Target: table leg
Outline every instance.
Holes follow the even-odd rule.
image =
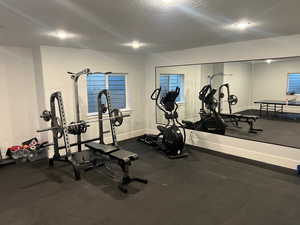
[[[260,104],[260,117],[262,117],[262,104]]]

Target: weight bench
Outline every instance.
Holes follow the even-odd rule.
[[[231,122],[235,123],[238,128],[238,123],[241,122],[248,123],[249,125],[249,133],[255,133],[255,134],[260,131],[263,131],[263,129],[260,129],[254,128],[254,124],[259,117],[254,115],[235,114],[232,114],[220,113],[221,117],[227,122]]]
[[[129,167],[133,161],[137,160],[138,159],[138,155],[129,151],[122,149],[121,149],[117,146],[110,145],[100,144],[96,142],[91,142],[84,145],[94,152],[97,152],[101,154],[109,156],[112,159],[117,161],[123,172],[123,176],[121,181],[119,185],[119,189],[123,192],[126,193],[128,192],[127,187],[130,183],[136,181],[136,182],[140,182],[146,184],[148,183],[148,181],[144,179],[130,177],[129,172]]]

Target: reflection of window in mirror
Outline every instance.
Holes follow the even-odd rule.
[[[287,91],[287,95],[300,95],[300,73],[290,73],[288,74]]]
[[[178,87],[180,88],[180,93],[176,100],[177,103],[181,103],[184,102],[184,74],[160,74],[160,82],[161,92],[161,96],[163,96],[169,91],[175,90],[177,86]]]

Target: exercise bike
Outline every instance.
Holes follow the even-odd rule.
[[[216,109],[218,105],[217,99],[213,96],[216,94],[216,89],[212,89],[211,85],[205,85],[199,93],[199,98],[202,102],[202,107],[200,110],[200,115],[201,119],[200,120],[195,122],[187,121],[183,120],[182,122],[187,130],[188,129],[199,131],[223,135],[225,135],[227,125]]]
[[[159,131],[159,135],[146,134],[139,138],[138,140],[152,146],[158,146],[160,150],[161,150],[166,154],[168,158],[173,159],[187,157],[187,154],[183,152],[184,147],[186,139],[186,135],[184,127],[178,120],[178,116],[177,109],[178,111],[178,106],[176,102],[176,98],[178,97],[180,92],[180,88],[178,87],[173,91],[168,92],[159,100],[161,93],[161,87],[157,89],[155,89],[150,98],[155,101],[156,105],[160,110],[164,112],[165,119],[167,120],[167,124],[164,126],[158,125],[157,128]]]

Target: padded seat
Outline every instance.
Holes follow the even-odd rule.
[[[243,118],[256,120],[260,118],[259,117],[254,115],[250,115],[240,114],[232,114],[238,116],[239,117],[243,117]]]
[[[115,151],[118,151],[119,149],[118,147],[111,145],[100,144],[96,142],[92,142],[85,144],[85,146],[93,150],[102,152],[104,154],[109,154]]]
[[[138,159],[138,155],[135,153],[122,149],[119,150],[114,152],[113,152],[109,155],[113,158],[114,158],[118,160],[124,161],[125,163],[136,160]]]
[[[237,114],[230,114],[222,113],[221,116],[227,118],[235,118],[240,119],[238,118],[247,119],[251,120],[249,119],[255,120],[259,119],[259,117],[254,115]]]

